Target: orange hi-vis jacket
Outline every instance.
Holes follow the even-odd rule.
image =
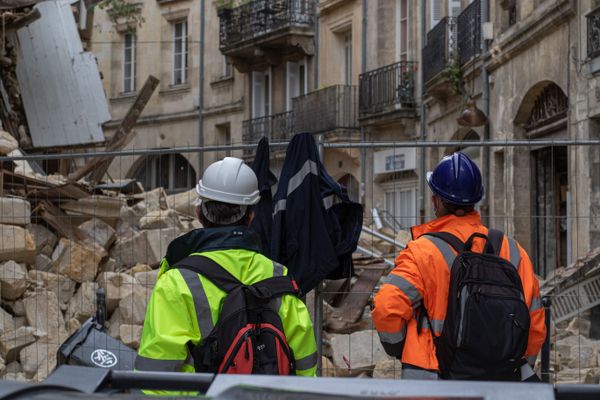
[[[450,276],[450,268],[457,253],[443,240],[430,236],[422,236],[434,232],[449,232],[465,242],[475,231],[487,235],[488,229],[482,225],[480,217],[476,211],[461,217],[451,215],[445,216],[412,228],[412,237],[416,239],[408,243],[407,248],[400,252],[395,261],[396,267],[389,275],[374,299],[373,320],[383,346],[389,355],[399,358],[403,363],[434,372],[439,370],[432,334],[438,337],[441,333],[446,315]],[[527,349],[525,355],[530,363],[535,360],[545,339],[546,333],[544,310],[540,297],[539,285],[528,255],[516,241],[505,236],[502,245],[500,256],[516,266],[522,282],[526,303],[529,308],[531,320]],[[431,321],[431,331],[426,323],[418,334],[415,312],[423,303]],[[486,241],[477,238],[471,251],[482,252]]]

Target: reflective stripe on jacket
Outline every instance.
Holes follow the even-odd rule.
[[[479,213],[473,212],[463,217],[451,215],[439,218],[426,224],[412,228],[413,241],[409,242],[406,249],[400,252],[395,261],[396,267],[390,274],[375,297],[372,317],[382,343],[387,353],[400,359],[404,363],[432,371],[439,371],[432,334],[427,324],[417,334],[417,324],[414,311],[423,303],[431,321],[431,329],[435,336],[440,336],[446,314],[450,275],[450,267],[456,255],[455,251],[446,243],[440,239],[425,235],[431,232],[448,232],[465,241],[475,232],[487,234],[487,228],[482,225]],[[546,333],[544,310],[541,303],[539,285],[528,255],[516,241],[505,237],[500,254],[503,259],[510,260],[517,269],[523,285],[526,303],[530,310],[531,322],[526,357],[536,356],[540,350]],[[482,252],[484,244],[483,240],[476,240],[472,251]]]
[[[142,336],[135,365],[135,370],[153,371],[194,372],[193,361],[188,352],[187,343],[191,341],[195,346],[204,337],[208,335],[218,320],[220,309],[227,294],[204,277],[186,269],[171,268],[166,257],[162,262],[157,282],[147,307]],[[228,239],[227,235],[231,235],[239,242],[241,236],[250,236],[252,240],[258,240],[253,232],[244,228],[236,227],[237,231],[230,231],[220,228],[225,236],[215,241],[214,232],[210,242],[222,245],[224,249],[191,253],[204,255],[216,262],[243,283],[249,285],[274,276],[287,275],[287,269],[282,265],[272,261],[254,250],[251,245],[240,245],[235,248],[227,248]],[[312,323],[307,308],[301,300],[294,296],[285,295],[275,304],[282,321],[285,335],[296,361],[297,375],[315,376],[317,361],[316,345]],[[176,264],[176,259],[172,258],[171,263]]]

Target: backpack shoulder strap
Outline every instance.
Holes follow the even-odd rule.
[[[212,282],[218,287],[228,293],[243,284],[217,263],[211,259],[207,257],[199,255],[192,255],[194,256],[189,256],[176,264],[175,268],[187,269],[202,275]]]
[[[502,231],[495,229],[489,229],[488,234],[488,239],[487,243],[486,250],[489,248],[489,251],[487,251],[489,254],[493,254],[499,256],[502,246],[504,237],[504,233]]]
[[[254,289],[254,294],[263,299],[270,299],[280,297],[287,294],[299,297],[301,294],[299,287],[295,280],[289,276],[278,276],[265,279],[250,286]]]
[[[431,232],[421,236],[430,236],[438,238],[449,244],[458,254],[463,253],[465,244],[456,236],[450,233],[446,232]]]

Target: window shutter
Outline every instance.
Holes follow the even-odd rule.
[[[430,18],[431,24],[430,29],[434,27],[442,18],[442,12],[443,8],[442,3],[443,0],[430,0]]]
[[[287,77],[286,81],[287,93],[287,111],[291,111],[292,107],[292,99],[300,95],[300,68],[298,63],[292,62],[287,62]]]
[[[252,118],[259,118],[265,116],[265,88],[264,86],[265,76],[264,72],[253,71],[252,74]]]

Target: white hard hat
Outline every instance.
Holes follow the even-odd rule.
[[[260,199],[260,194],[258,190],[258,183],[257,178],[253,170],[240,159],[232,157],[226,157],[221,161],[215,162],[208,167],[205,171],[202,178],[196,186],[196,190],[201,199],[218,201],[223,203],[241,205],[253,205],[258,203]]]

